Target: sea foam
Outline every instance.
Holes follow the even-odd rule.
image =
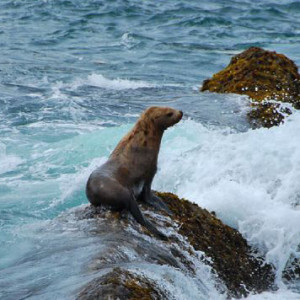
[[[24,160],[20,157],[15,155],[8,155],[6,151],[6,146],[2,143],[0,143],[0,166],[1,164],[0,174],[2,174],[15,170],[23,161]]]
[[[100,74],[96,74],[94,73],[90,75],[89,75],[87,79],[86,84],[102,88],[117,90],[131,89],[146,88],[151,88],[155,87],[155,85],[147,82],[124,79],[117,78],[115,79],[109,79]]]
[[[190,120],[184,121],[167,132],[161,150],[159,161],[159,170],[154,181],[154,188],[163,191],[172,191],[180,196],[195,202],[201,206],[215,212],[225,223],[238,229],[251,244],[258,247],[266,255],[267,261],[275,265],[279,284],[281,273],[287,261],[291,254],[299,255],[298,245],[300,241],[300,188],[298,181],[300,174],[300,152],[298,136],[300,129],[300,113],[296,112],[284,125],[268,129],[250,130],[246,132],[232,132],[228,129],[209,128]]]

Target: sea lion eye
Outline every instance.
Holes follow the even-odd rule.
[[[173,116],[173,112],[169,112],[167,115],[167,117],[172,117]]]

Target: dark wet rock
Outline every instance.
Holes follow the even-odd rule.
[[[251,104],[251,110],[248,112],[247,117],[253,128],[256,128],[261,126],[269,128],[275,125],[278,125],[284,122],[285,117],[286,117],[292,113],[292,111],[287,107],[285,107],[277,103],[264,102],[262,103],[257,103]]]
[[[223,70],[215,74],[210,79],[204,80],[201,91],[208,91],[220,93],[234,93],[247,95],[258,103],[253,103],[251,112],[249,114],[249,120],[257,126],[261,125],[265,127],[269,127],[282,123],[285,116],[290,113],[280,109],[278,104],[274,104],[268,100],[274,100],[291,103],[296,108],[300,108],[300,76],[298,72],[298,68],[292,60],[288,59],[285,55],[255,47],[252,47],[247,50],[233,57],[227,67]]]
[[[283,272],[283,279],[288,282],[291,283],[296,282],[300,282],[300,258],[295,256],[296,255],[292,254],[287,262],[287,263]],[[298,245],[298,248],[297,250],[299,253],[300,249],[300,245]]]
[[[152,207],[144,204],[140,204],[147,218],[169,237],[169,242],[159,240],[151,235],[146,229],[141,226],[127,213],[114,213],[104,209],[89,206],[77,212],[76,218],[89,220],[90,234],[101,236],[100,250],[86,267],[86,272],[100,274],[93,280],[85,285],[79,293],[77,299],[111,299],[139,299],[172,299],[176,297],[168,287],[176,284],[172,278],[168,279],[175,271],[192,279],[203,295],[205,300],[206,289],[198,270],[204,264],[210,269],[209,273],[214,279],[217,289],[228,294],[228,296],[241,297],[247,295],[251,292],[258,293],[273,288],[274,276],[272,267],[264,262],[247,243],[239,232],[223,224],[215,215],[184,199],[179,199],[176,195],[169,193],[157,193],[166,204],[172,212],[171,216],[162,211],[158,211]],[[136,265],[152,266],[142,274],[135,272]],[[156,273],[166,269],[170,272],[163,276],[165,283],[155,277]],[[141,298],[139,293],[144,293],[145,297]]]
[[[120,265],[137,261],[141,261],[153,264],[166,265],[178,269],[184,269],[194,273],[192,263],[182,255],[181,250],[187,251],[191,253],[190,245],[183,242],[180,243],[180,249],[177,244],[172,244],[171,242],[165,243],[152,236],[150,232],[145,228],[139,225],[130,214],[125,213],[112,212],[104,208],[89,206],[83,210],[77,212],[78,219],[90,219],[96,221],[88,231],[94,235],[101,235],[103,249],[100,253],[95,255],[88,267],[90,271],[101,270],[105,268],[112,268]],[[175,233],[173,221],[164,213],[153,215],[154,208],[142,204],[144,212],[148,219],[158,226],[162,226],[168,229],[169,233]],[[175,240],[176,236],[171,236],[170,239]],[[153,243],[154,240],[158,243]]]

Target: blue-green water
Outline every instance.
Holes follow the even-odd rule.
[[[248,299],[300,299],[299,285],[292,291],[280,281],[281,272],[291,254],[299,255],[300,229],[299,146],[300,114],[296,111],[283,127],[251,131],[245,119],[248,99],[242,96],[199,93],[201,82],[227,65],[231,57],[251,46],[257,46],[283,53],[300,65],[300,1],[221,1],[127,1],[31,0],[15,1],[1,0],[0,9],[0,299],[67,299],[83,280],[82,267],[98,246],[93,238],[86,236],[81,226],[58,221],[56,217],[61,215],[68,219],[69,209],[88,203],[83,190],[88,176],[94,167],[102,163],[119,140],[131,127],[142,110],[151,105],[169,105],[184,111],[185,120],[167,132],[162,146],[158,173],[153,185],[157,189],[174,192],[217,212],[223,221],[239,229],[249,242],[259,247],[276,267],[280,289],[274,294],[252,296]]]

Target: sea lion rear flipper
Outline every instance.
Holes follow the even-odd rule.
[[[155,226],[147,220],[146,220],[141,211],[140,208],[139,208],[134,196],[132,195],[130,202],[130,205],[129,210],[138,223],[145,227],[151,232],[161,239],[166,240],[168,240],[167,236],[166,236],[158,230],[157,230]]]

